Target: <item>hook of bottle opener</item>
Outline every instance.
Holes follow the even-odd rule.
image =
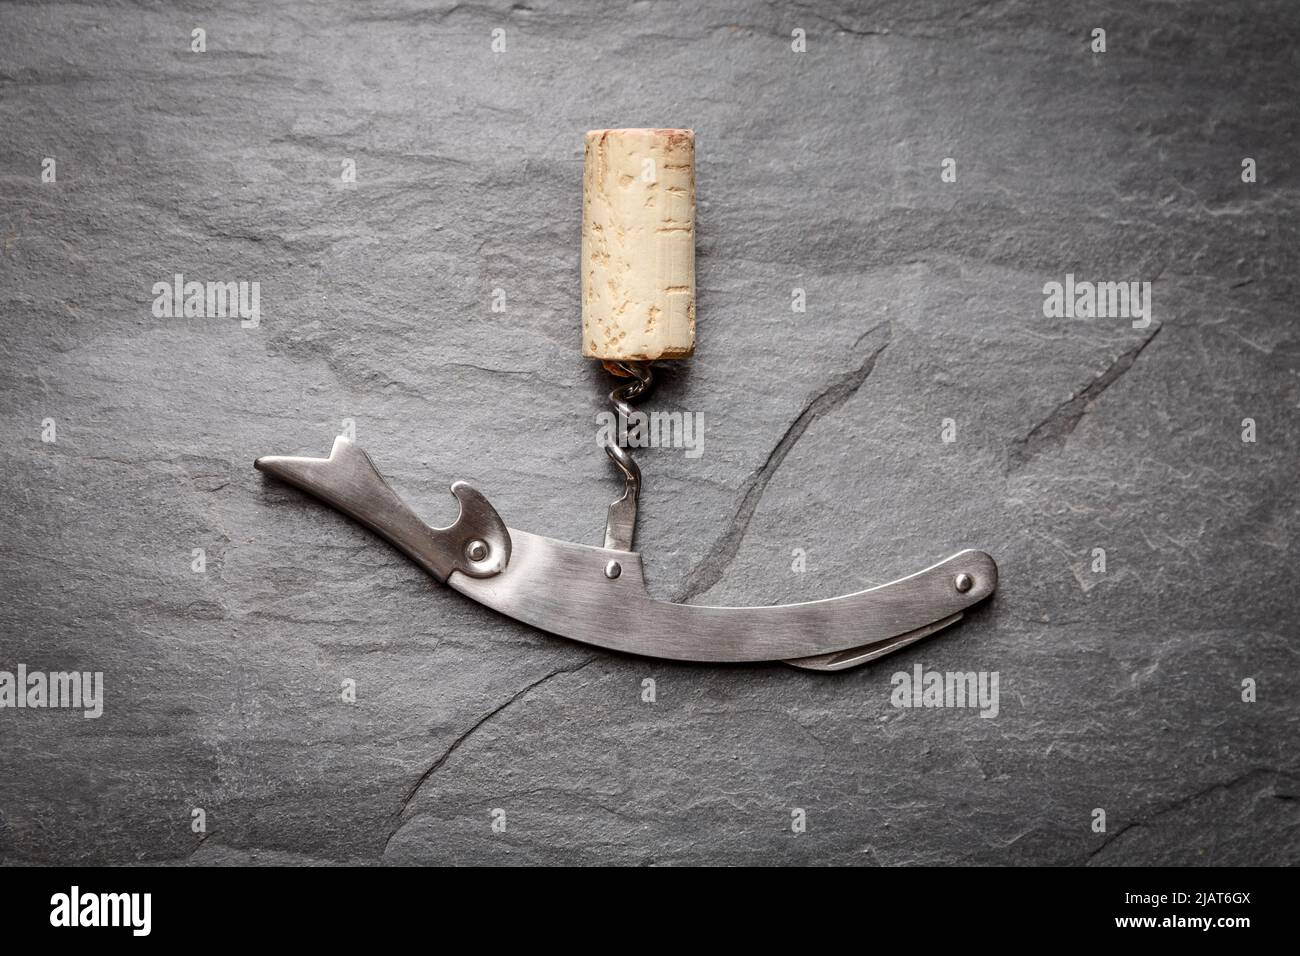
[[[463,481],[451,486],[462,507],[456,522],[444,529],[430,528],[392,490],[363,450],[340,436],[328,459],[274,456],[257,459],[256,468],[305,491],[356,520],[398,548],[440,582],[509,617],[551,633],[610,650],[680,661],[715,662],[783,661],[808,670],[836,671],[866,663],[906,646],[959,620],[964,610],[992,594],[997,585],[997,564],[984,552],[966,549],[918,573],[877,587],[829,599],[774,606],[720,607],[678,604],[654,599],[646,590],[640,553],[617,548],[584,546],[507,527],[484,496]]]

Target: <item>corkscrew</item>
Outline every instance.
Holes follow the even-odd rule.
[[[675,128],[590,131],[585,143],[582,235],[582,352],[623,380],[608,394],[619,421],[604,450],[623,477],[623,494],[609,505],[604,543],[600,548],[540,536],[507,525],[485,496],[462,481],[451,487],[462,508],[455,522],[444,528],[430,528],[392,490],[368,455],[346,438],[338,438],[328,458],[266,456],[255,463],[260,470],[301,489],[350,516],[397,547],[440,582],[505,615],[545,631],[610,650],[676,660],[710,662],[780,661],[812,671],[835,671],[857,666],[898,650],[957,622],[968,608],[991,595],[997,586],[997,566],[989,554],[967,549],[921,571],[874,588],[822,600],[774,606],[720,607],[681,604],[654,599],[646,588],[640,552],[633,550],[642,474],[625,441],[636,402],[643,400],[654,384],[651,362],[687,359],[694,353],[696,331],[694,249],[695,211],[695,134]]]
[[[649,362],[613,361],[604,363],[607,370],[616,375],[632,378],[609,392],[609,400],[614,406],[617,414],[615,434],[606,441],[605,450],[610,459],[622,473],[624,480],[624,493],[609,506],[605,537],[605,547],[612,550],[631,551],[633,546],[641,482],[641,470],[635,459],[621,440],[630,433],[628,424],[634,411],[630,403],[642,400],[652,388],[653,376]]]

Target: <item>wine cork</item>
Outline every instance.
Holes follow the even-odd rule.
[[[585,141],[582,246],[582,284],[583,356],[608,361],[646,361],[689,357],[694,351],[695,326],[694,223],[695,216],[694,135],[690,129],[611,129],[587,132]]]

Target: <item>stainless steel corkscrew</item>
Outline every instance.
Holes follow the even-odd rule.
[[[610,650],[674,660],[708,662],[781,661],[811,671],[839,671],[875,660],[953,624],[997,588],[995,560],[981,551],[964,550],[922,571],[877,587],[829,599],[774,606],[728,607],[689,605],[656,600],[648,592],[634,538],[642,476],[640,467],[621,441],[610,441],[604,449],[623,476],[623,493],[609,507],[603,548],[538,536],[506,525],[490,502],[472,486],[458,481],[451,489],[462,507],[456,522],[445,528],[430,528],[397,496],[362,449],[339,437],[327,459],[273,456],[258,459],[255,467],[308,493],[357,520],[404,552],[438,581],[503,614],[551,633]],[[652,361],[687,358],[694,350],[694,135],[688,130],[601,130],[587,134],[582,229],[583,353],[624,379],[609,395],[623,423],[653,386]]]

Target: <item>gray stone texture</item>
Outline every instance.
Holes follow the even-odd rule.
[[[1294,863],[1300,860],[1298,660],[1300,145],[1300,7],[1293,3],[777,2],[191,3],[0,4],[0,501],[0,667],[104,672],[105,714],[0,710],[0,862],[1012,864]],[[963,547],[983,547],[1000,561],[1001,590],[957,628],[871,666],[829,677],[766,666],[686,666],[613,655],[530,630],[443,589],[359,527],[252,469],[258,454],[325,454],[345,418],[400,492],[435,523],[454,516],[451,480],[474,481],[514,526],[595,545],[619,483],[593,438],[609,377],[579,356],[578,264],[582,135],[589,127],[690,126],[698,137],[698,353],[666,371],[647,408],[705,414],[704,456],[649,449],[639,538],[654,593],[708,603],[772,603],[830,596],[913,572]],[[1000,672],[1000,714],[891,707],[891,675],[915,666]],[[1154,321],[1045,319],[1042,288],[1065,277],[1153,282]],[[260,281],[262,322],[154,317],[151,286],[179,272],[192,279]],[[342,160],[356,160],[355,189],[339,184]],[[189,52],[192,28],[207,29],[207,53]],[[40,182],[42,158],[57,159],[57,183]],[[1258,183],[1241,182],[1242,158],[1258,161]],[[957,183],[939,181],[944,157],[957,159]],[[1088,49],[1095,26],[1107,29],[1107,53]],[[205,808],[207,834],[191,832],[192,808]],[[792,809],[807,811],[807,833],[791,833]],[[806,289],[807,312],[791,312],[792,288]],[[492,289],[507,291],[507,313],[491,312]],[[657,681],[657,704],[641,702],[643,679]],[[191,572],[192,549],[206,549],[207,572]]]

